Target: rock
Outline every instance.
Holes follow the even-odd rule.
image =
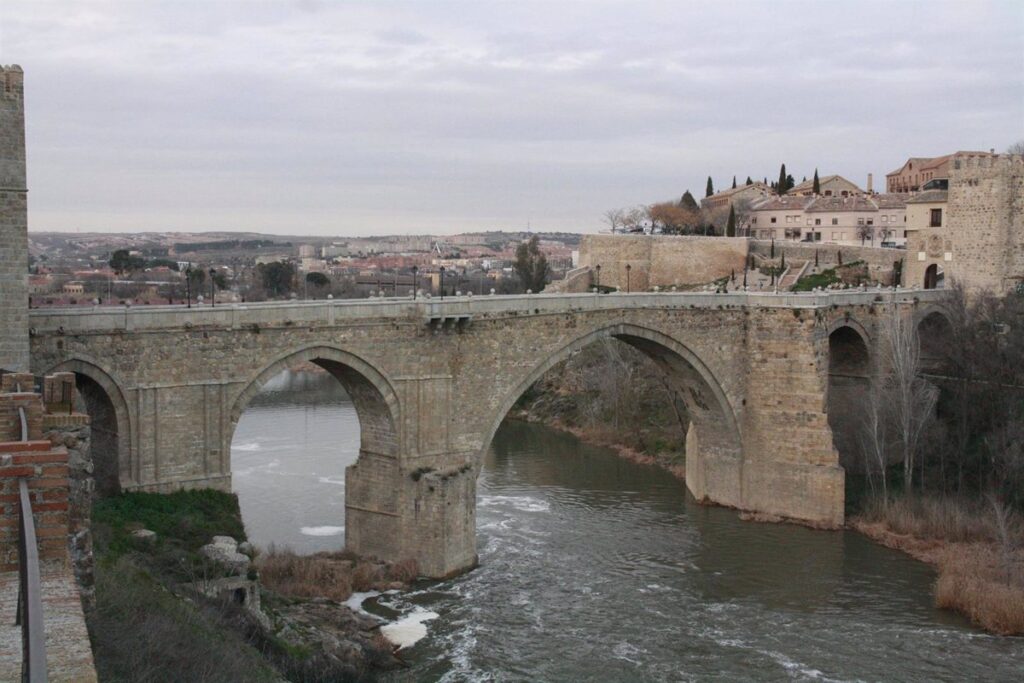
[[[250,558],[254,556],[255,550],[254,546],[250,542],[246,541],[237,545],[237,551],[250,557]]]
[[[200,550],[200,555],[221,566],[235,574],[244,574],[249,570],[250,558],[242,553],[237,552],[234,540],[230,539],[233,543],[213,543],[203,546]],[[219,538],[230,538],[228,537],[215,537],[215,540]]]
[[[146,529],[138,529],[133,531],[131,535],[136,540],[147,544],[151,544],[155,543],[157,539],[157,535],[154,531]]]

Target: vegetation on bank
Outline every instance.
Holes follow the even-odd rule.
[[[236,495],[198,489],[167,494],[128,493],[95,502],[93,516],[95,544],[96,608],[86,616],[100,680],[109,681],[355,681],[367,679],[373,670],[397,666],[391,646],[376,629],[378,624],[340,604],[353,590],[402,588],[417,575],[413,564],[388,565],[341,553],[307,557],[274,550],[258,557],[247,578],[258,578],[257,569],[268,573],[261,591],[264,617],[257,615],[228,598],[208,598],[187,587],[230,574],[198,552],[216,536],[230,536],[242,542],[246,538]],[[137,538],[132,532],[143,528],[156,532],[155,538]]]

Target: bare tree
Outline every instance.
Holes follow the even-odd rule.
[[[914,468],[921,438],[931,419],[938,396],[937,388],[921,377],[921,358],[920,345],[916,326],[913,321],[903,316],[894,308],[886,325],[886,338],[883,348],[885,398],[891,415],[894,440],[903,464],[904,484],[907,490],[912,489]]]
[[[603,215],[603,220],[610,228],[612,233],[615,233],[617,228],[621,229],[624,225],[627,213],[627,209],[619,208],[606,210]]]
[[[877,467],[879,474],[883,499],[888,501],[887,471],[889,447],[885,414],[885,396],[880,383],[874,381],[871,388],[865,395],[866,401],[861,416],[863,421],[858,435],[869,485],[874,488],[872,473],[873,468]]]
[[[1024,155],[1024,138],[1008,146],[1006,152],[1007,154]]]

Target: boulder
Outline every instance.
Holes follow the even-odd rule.
[[[250,558],[245,554],[238,552],[238,547],[236,542],[233,538],[225,536],[215,536],[213,542],[204,546],[200,550],[201,555],[212,562],[221,566],[235,574],[244,574],[249,570]]]
[[[137,529],[131,533],[132,538],[136,540],[148,544],[156,543],[157,535],[154,531],[142,528],[144,529]]]

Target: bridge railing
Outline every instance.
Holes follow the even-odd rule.
[[[943,290],[903,289],[869,289],[803,293],[785,292],[678,292],[546,294],[514,295],[470,295],[412,299],[408,297],[290,302],[235,303],[189,308],[182,306],[132,306],[55,309],[35,309],[30,312],[30,324],[34,333],[46,333],[187,328],[191,326],[237,328],[267,325],[320,325],[359,319],[384,318],[428,319],[438,317],[512,313],[561,313],[590,310],[649,308],[717,308],[723,306],[748,307],[793,307],[808,308],[876,303],[903,303],[940,301],[949,294]]]
[[[22,643],[22,680],[31,683],[42,683],[48,680],[46,665],[46,648],[41,593],[40,564],[35,527],[27,481],[19,479],[19,528],[18,545],[19,567],[19,591],[16,624],[21,627]]]

